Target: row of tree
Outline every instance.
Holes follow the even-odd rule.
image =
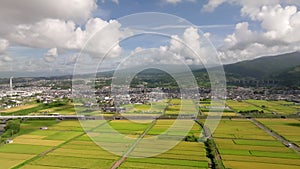
[[[0,137],[0,143],[6,142],[9,139],[14,135],[18,133],[20,130],[20,119],[15,119],[17,120],[9,120],[6,124],[5,129],[4,127],[5,131]]]

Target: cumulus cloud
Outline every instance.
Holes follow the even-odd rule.
[[[0,19],[1,23],[0,32],[0,53],[4,54],[9,45],[10,44],[23,46],[35,49],[50,49],[39,61],[40,65],[49,64],[57,60],[61,61],[58,56],[58,51],[70,51],[70,53],[77,53],[84,47],[86,47],[84,52],[88,53],[87,56],[94,56],[92,57],[102,56],[109,51],[108,57],[113,57],[117,56],[121,53],[122,49],[118,42],[123,36],[128,35],[128,30],[124,31],[120,30],[121,24],[115,20],[109,20],[107,21],[100,18],[96,18],[92,17],[92,13],[97,7],[96,0],[63,0],[58,3],[54,1],[46,0],[42,2],[39,2],[35,0],[29,0],[20,2],[15,0],[6,0],[1,1],[0,12]],[[67,58],[63,64],[69,65],[74,64],[77,57],[74,57]],[[86,46],[86,42],[91,39],[93,40]],[[35,66],[35,68],[40,67],[44,67],[42,66]],[[3,56],[1,62],[4,63]],[[115,4],[119,1],[114,0]],[[31,71],[34,67],[30,67]]]
[[[51,48],[56,46],[61,47],[66,47],[71,48],[70,43],[69,41],[74,37],[76,30],[75,23],[71,21],[65,21],[57,19],[45,19],[41,21],[34,24],[27,24],[17,25],[15,31],[10,33],[8,37],[11,41],[16,43],[31,47]]]
[[[213,56],[215,51],[208,45],[206,39],[211,34],[206,33],[201,36],[199,33],[197,28],[193,27],[190,27],[185,29],[181,35],[172,35],[170,38],[169,45],[161,46],[158,48],[145,49],[140,47],[135,48],[131,53],[131,55],[135,55],[141,53],[145,54],[142,56],[150,56],[150,57],[137,57],[136,62],[132,64],[137,64],[147,62],[153,63],[170,64],[181,64],[183,63],[191,65],[204,64],[214,64],[212,60],[213,60]],[[147,55],[147,52],[150,52],[150,54]]]
[[[241,0],[209,0],[208,3],[203,6],[203,10],[206,11],[210,12],[214,11],[217,7],[225,3],[235,4],[238,5],[242,6],[241,11],[242,14],[253,14],[258,11],[259,8],[264,5],[273,5],[278,4],[278,3],[283,0],[261,0],[257,1]]]
[[[195,2],[195,0],[163,0],[164,3],[175,4],[173,5],[183,2],[187,1],[185,2]]]
[[[300,13],[297,8],[297,3],[293,0],[286,1],[280,0],[263,0],[259,1],[237,0],[210,0],[202,9],[206,11],[212,11],[221,4],[226,3],[236,4],[241,6],[241,15],[259,24],[262,30],[251,30],[248,22],[243,22],[236,24],[235,31],[224,39],[224,44],[221,48],[220,56],[225,60],[237,61],[239,60],[250,59],[254,57],[266,55],[273,55],[283,53],[296,51],[300,49]],[[292,4],[294,5],[287,5]]]
[[[119,5],[119,0],[110,0],[110,1],[115,3],[115,4]],[[107,1],[105,0],[101,0],[102,3],[105,3]]]
[[[249,22],[238,23],[233,34],[227,36],[227,37],[224,41],[224,45],[221,49],[222,53],[226,59],[226,56],[232,59],[236,59],[240,60],[249,59],[258,56],[276,54],[296,51],[300,49],[300,12],[297,11],[297,7],[293,6],[289,6],[283,7],[280,5],[273,6],[263,6],[260,10],[254,17],[257,21],[259,21],[263,30],[264,31],[254,31],[249,28]]]
[[[48,51],[44,56],[44,59],[45,61],[51,63],[49,62],[54,62],[56,59],[58,55],[57,48],[53,48],[49,50]]]
[[[122,49],[118,42],[120,38],[128,34],[128,32],[120,30],[121,24],[114,20],[107,21],[100,18],[93,18],[92,14],[97,8],[96,0],[62,0],[58,3],[50,0],[46,0],[42,2],[35,0],[18,1],[14,0],[2,0],[0,8],[0,19],[1,23],[0,32],[0,53],[4,54],[9,44],[24,46],[31,48],[38,48],[49,49],[48,53],[45,53],[43,58],[40,58],[39,63],[48,64],[58,59],[58,51],[63,51],[67,50],[73,53],[79,52],[84,47],[86,42],[93,36],[92,41],[86,48],[85,52],[89,52],[88,56],[95,56],[102,55],[110,50],[109,57],[117,56],[121,53]],[[69,65],[74,63],[77,57],[76,55],[65,60],[65,64]],[[1,56],[1,62],[2,62],[11,60],[2,56]],[[118,3],[118,0],[111,0],[115,3]]]
[[[1,53],[5,52],[9,45],[9,42],[5,39],[1,39],[0,37],[0,53]]]
[[[2,55],[1,57],[1,61],[4,62],[12,62],[13,60],[14,59],[10,56],[6,55]]]
[[[119,4],[119,0],[113,0],[111,1],[117,4]]]
[[[1,54],[3,55],[0,55],[0,63],[1,69],[6,70],[10,69],[11,68],[10,65],[14,60],[11,56],[5,54]]]
[[[0,19],[2,24],[7,24],[11,25],[20,24],[29,24],[34,23],[41,20],[45,18],[49,18],[67,20],[72,20],[77,22],[81,22],[86,20],[91,17],[92,13],[97,7],[96,0],[60,0],[59,2],[51,0],[45,0],[41,1],[37,0],[27,0],[23,1],[15,0],[2,0],[0,8]]]
[[[126,33],[120,30],[121,24],[114,20],[109,21],[105,21],[99,18],[92,18],[87,21],[84,27],[85,29],[76,26],[76,24],[72,21],[67,21],[56,19],[45,19],[41,21],[34,24],[28,25],[18,25],[15,31],[11,33],[7,36],[12,42],[26,46],[40,48],[55,48],[68,49],[81,50],[84,46],[87,40],[92,36],[94,36],[92,42],[88,44],[86,50],[95,53],[104,53],[120,39]],[[122,48],[118,44],[112,49],[111,54],[115,56],[119,54]]]
[[[295,6],[290,6],[282,7],[281,5],[278,5],[274,6],[264,6],[262,7],[260,12],[257,14],[256,19],[261,22],[261,25],[264,30],[266,30],[265,36],[267,36],[267,38],[274,39],[281,39],[284,41],[288,42],[292,42],[299,41],[300,39],[299,34],[300,36],[300,20],[299,22],[300,16],[300,12],[297,12],[297,7]]]
[[[208,63],[210,58],[213,54],[214,53],[210,53],[212,49],[207,45],[206,38],[209,37],[209,33],[206,33],[202,36],[199,35],[198,29],[193,27],[186,28],[182,36],[180,37],[176,35],[172,36],[170,43],[169,51],[178,55],[179,56],[183,57],[184,59],[185,60],[189,62],[188,64],[197,64],[204,63],[204,64]]]
[[[75,53],[77,54],[72,54],[68,56],[65,60],[64,65],[74,65],[76,63],[79,56],[79,54]]]
[[[90,38],[88,43],[85,47],[85,51],[92,53],[95,53],[91,56],[95,56],[97,57],[102,55],[100,54],[107,54],[108,51],[108,57],[115,57],[119,55],[121,53],[122,49],[119,43],[119,40],[131,34],[130,30],[121,30],[121,24],[117,21],[116,20],[104,21],[98,18],[99,19],[94,19],[89,23],[86,26],[86,31],[82,33],[86,37],[90,37],[90,35],[94,35]],[[96,31],[100,28],[102,27],[104,28],[100,30],[102,31]]]
[[[101,53],[105,52],[113,45],[118,42],[119,38],[124,35],[120,29],[119,31],[120,25],[116,20],[107,21],[97,18],[92,18],[92,13],[97,7],[96,0],[62,0],[58,3],[51,0],[46,0],[42,2],[35,0],[18,1],[16,0],[6,0],[1,1],[0,12],[1,27],[0,28],[0,37],[5,38],[6,39],[0,39],[0,52],[3,53],[8,47],[9,43],[35,48],[46,48],[50,49],[43,60],[48,61],[52,61],[55,55],[53,55],[54,48],[58,50],[59,49],[81,50],[88,39],[98,31],[105,27],[109,27],[103,33],[99,33],[101,36],[97,34],[96,44],[91,44],[88,50],[94,53]],[[112,56],[118,55],[122,48],[117,44],[111,51]],[[116,4],[119,1],[113,0]],[[48,53],[52,51],[52,54]]]
[[[216,8],[225,2],[227,1],[225,0],[209,0],[209,2],[203,6],[203,10],[208,12],[212,12]]]

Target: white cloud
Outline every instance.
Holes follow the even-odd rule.
[[[117,4],[119,4],[119,0],[113,0],[111,1]]]
[[[92,13],[97,7],[96,0],[58,0],[60,1],[46,0],[41,1],[39,0],[21,0],[23,1],[15,0],[1,0],[0,13],[0,17],[1,23],[11,24],[15,25],[16,24],[30,24],[41,20],[45,18],[49,18],[67,20],[72,20],[77,22],[81,22],[86,20],[91,17]]]
[[[238,5],[242,6],[241,11],[242,14],[246,14],[250,15],[253,14],[258,11],[259,8],[264,5],[273,5],[277,4],[281,1],[284,1],[282,0],[261,0],[257,1],[249,0],[209,0],[208,3],[203,6],[203,10],[206,11],[210,12],[214,11],[217,7],[225,3],[235,4]]]
[[[14,59],[10,56],[6,55],[2,55],[1,57],[1,61],[4,62],[12,62],[13,60]]]
[[[45,19],[41,21],[31,25],[18,25],[15,32],[11,32],[8,37],[12,42],[26,46],[40,48],[55,48],[68,49],[81,50],[84,46],[87,40],[92,36],[93,36],[91,41],[86,48],[89,51],[95,53],[102,53],[107,52],[108,49],[117,43],[115,47],[111,50],[111,56],[115,56],[119,54],[122,48],[118,44],[118,40],[127,33],[120,30],[121,24],[114,20],[109,21],[105,21],[99,18],[92,18],[87,21],[83,30],[81,27],[76,27],[76,24],[72,21],[67,21],[56,19]]]
[[[92,42],[88,46],[86,52],[90,52],[88,56],[94,55],[92,56],[102,55],[112,47],[108,56],[111,57],[117,56],[121,53],[122,49],[118,42],[123,36],[127,35],[129,31],[120,31],[121,24],[114,20],[106,21],[102,19],[92,17],[92,13],[101,9],[97,7],[96,0],[62,0],[58,2],[50,0],[46,0],[42,1],[34,0],[19,1],[15,0],[2,0],[0,7],[0,21],[1,25],[0,30],[0,53],[6,53],[5,51],[8,47],[9,44],[18,45],[33,48],[37,48],[49,49],[39,61],[32,65],[32,62],[28,62],[29,66],[23,66],[22,68],[30,70],[37,70],[44,68],[43,65],[61,64],[72,65],[77,59],[77,55],[71,56],[63,61],[65,56],[58,57],[58,51],[64,51],[68,50],[72,53],[78,52],[84,47],[86,42],[94,35]],[[26,62],[23,60],[14,60],[3,56],[0,59],[2,64],[6,61],[11,61],[22,64]],[[119,0],[110,0],[115,3],[119,3]]]
[[[227,1],[225,0],[209,0],[209,2],[203,6],[203,10],[208,12],[212,12],[216,8],[225,2]]]
[[[224,44],[221,48],[221,55],[224,60],[228,60],[234,61],[254,58],[254,57],[266,55],[272,55],[289,52],[293,52],[300,49],[300,13],[297,8],[298,3],[293,0],[283,1],[285,0],[262,0],[258,1],[240,0],[210,0],[202,9],[206,11],[212,11],[219,6],[224,3],[236,4],[241,6],[241,15],[250,19],[260,25],[261,30],[252,31],[249,27],[249,23],[247,22],[238,23],[234,32],[226,37],[224,41]]]
[[[295,6],[296,5],[300,5],[300,1],[298,0],[209,0],[208,3],[203,6],[202,10],[205,11],[210,12],[214,11],[217,7],[225,3],[228,3],[233,5],[237,5],[241,6],[241,12],[242,16],[248,16],[252,19],[255,20],[255,19],[257,15],[260,11],[261,7],[266,6],[275,6],[281,4],[287,5],[291,5]]]
[[[128,35],[131,34],[130,30],[126,30],[122,31],[121,29],[121,25],[118,21],[114,20],[106,21],[103,22],[102,20],[98,18],[99,19],[94,19],[89,23],[86,26],[86,31],[83,33],[87,36],[85,37],[90,37],[91,34],[92,36],[87,45],[84,50],[95,54],[97,55],[92,55],[98,57],[98,54],[105,54],[109,52],[108,56],[110,57],[114,57],[118,56],[121,52],[122,51],[121,47],[119,43],[119,40]],[[102,31],[98,31],[100,27]]]
[[[182,2],[195,2],[195,0],[162,0],[164,3],[173,4],[175,5]]]
[[[119,0],[110,0],[110,1],[115,3],[115,4],[119,5]],[[105,0],[101,0],[102,3],[105,3],[107,1]]]
[[[53,48],[49,50],[48,51],[44,56],[44,59],[45,61],[50,63],[55,61],[58,55],[57,48]]]
[[[9,42],[5,39],[1,39],[0,37],[0,53],[1,53],[5,52],[9,45]]]
[[[74,65],[76,63],[79,56],[79,54],[72,54],[70,55],[66,58],[66,59],[64,63],[64,65]]]
[[[167,3],[176,4],[182,1],[183,0],[163,0]]]
[[[69,48],[74,47],[75,44],[70,44],[70,39],[71,41],[74,36],[76,31],[75,23],[71,21],[65,21],[57,19],[45,19],[41,21],[34,24],[21,25],[17,25],[15,31],[10,33],[8,37],[11,41],[16,43],[31,47],[45,48],[62,47]]]
[[[256,20],[260,22],[263,31],[254,31],[249,28],[248,22],[238,23],[236,26],[235,32],[227,37],[224,41],[224,45],[221,49],[223,55],[228,57],[234,59],[242,60],[264,55],[271,55],[289,52],[292,52],[300,50],[300,12],[298,12],[296,6],[289,6],[283,7],[280,5],[273,6],[263,6],[257,14],[253,16]]]
[[[137,64],[147,62],[153,63],[152,62],[164,64],[183,64],[181,63],[190,64],[214,64],[210,59],[214,59],[210,56],[214,55],[213,50],[205,41],[208,36],[209,38],[209,33],[206,33],[201,36],[198,31],[198,28],[190,27],[185,29],[182,35],[172,35],[170,38],[169,45],[163,46],[158,47],[160,48],[143,49],[145,48],[138,47],[130,53],[131,55],[135,55],[141,52],[146,52],[144,55],[145,57],[137,57],[136,62],[131,64]],[[151,53],[148,58],[147,52]]]
[[[209,52],[211,49],[207,45],[205,41],[205,40],[209,35],[209,33],[205,33],[202,38],[198,32],[198,28],[190,27],[186,29],[181,37],[176,36],[172,36],[170,43],[169,51],[178,55],[184,58],[184,60],[191,62],[187,64],[197,64],[204,63],[204,64],[208,62],[211,55]]]
[[[256,15],[257,20],[261,22],[261,27],[265,30],[266,30],[265,36],[268,38],[276,40],[276,39],[280,39],[286,42],[295,42],[300,41],[300,29],[299,31],[300,26],[299,22],[300,16],[300,12],[297,12],[297,7],[295,6],[290,6],[282,7],[281,5],[278,5],[274,6],[264,6],[262,7],[260,12]]]

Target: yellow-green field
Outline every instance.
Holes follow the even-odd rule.
[[[208,168],[209,159],[206,158],[205,145],[201,142],[197,142],[186,139],[201,137],[201,127],[191,119],[182,119],[177,122],[173,119],[157,119],[153,118],[161,111],[165,116],[178,115],[181,110],[183,114],[194,114],[195,109],[206,110],[210,108],[210,101],[194,102],[190,100],[171,99],[151,104],[134,104],[125,106],[129,112],[127,117],[134,118],[137,110],[143,113],[138,115],[153,117],[147,120],[114,120],[110,121],[96,120],[80,121],[86,131],[82,129],[79,121],[73,120],[58,121],[54,120],[26,120],[21,123],[21,130],[15,138],[13,143],[0,146],[0,169],[5,168],[43,169],[82,168],[110,168],[116,161],[120,160],[121,155],[133,148],[129,155],[119,168],[124,169],[146,169],[163,167],[167,169],[189,169]],[[300,156],[246,119],[237,119],[239,118],[222,119],[213,135],[224,164],[226,168],[242,169],[247,168],[259,169],[272,168],[285,168],[289,169],[300,168]],[[289,114],[300,108],[291,102],[279,101],[262,101],[258,100],[234,101],[230,100],[225,103],[233,110],[225,109],[222,116],[239,117],[238,111],[261,110],[269,114],[274,111],[284,115]],[[300,123],[298,119],[256,119],[261,123],[280,135],[300,146],[300,136],[299,132]],[[34,104],[30,107],[23,107],[24,110],[33,110],[37,113],[46,111],[50,113],[73,114],[74,110],[72,103],[67,103],[63,105],[36,110],[39,104]],[[136,140],[142,137],[147,141],[141,141],[135,144]],[[8,113],[23,110],[21,109],[11,109]],[[94,115],[100,115],[101,111],[93,111]],[[47,126],[48,130],[39,130],[43,126]],[[202,115],[208,115],[208,111],[202,111]],[[175,142],[179,144],[166,148]],[[150,153],[155,155],[150,157],[146,156]],[[88,108],[80,107],[83,111]],[[217,111],[209,113],[221,113]],[[190,123],[190,129],[186,129]],[[119,153],[117,155],[111,152]]]
[[[295,119],[256,119],[270,129],[284,137],[288,140],[293,142],[300,146],[300,136],[299,132],[300,126],[300,121]]]
[[[291,169],[300,167],[300,156],[296,153],[290,149],[286,147],[280,142],[276,140],[250,122],[244,119],[237,119],[233,120],[222,120],[213,135],[219,149],[225,167],[230,168],[238,169],[251,168],[262,169],[275,167],[276,168],[291,168]]]
[[[176,128],[171,132],[167,132],[168,129],[176,123],[175,120],[158,120],[145,137],[146,138],[154,137],[159,140],[160,140],[159,144],[148,147],[142,143],[136,147],[134,155],[141,156],[149,151],[154,152],[158,152],[158,154],[153,157],[147,158],[129,158],[122,164],[120,168],[124,169],[150,168],[158,168],[163,167],[167,169],[171,169],[175,168],[182,169],[192,169],[207,168],[208,164],[208,160],[206,157],[204,144],[201,142],[192,142],[180,141],[175,147],[168,149],[160,154],[161,151],[164,150],[164,144],[169,144],[176,140],[176,136],[181,136],[182,132],[183,132],[181,128]],[[188,123],[192,122],[192,126],[191,130],[192,131],[188,132],[189,137],[193,135],[199,138],[201,129],[199,125],[193,122],[185,120]],[[167,140],[163,139],[170,138]]]
[[[38,113],[44,112],[53,113],[66,114],[70,114],[68,115],[73,114],[71,115],[76,114],[75,112],[74,105],[70,103],[69,103],[65,105],[60,107],[56,107],[45,109],[39,110]]]
[[[146,104],[129,104],[122,106],[126,108],[126,113],[129,114],[136,113],[141,114],[145,113],[146,114],[163,114],[164,111],[167,105],[167,103],[163,101],[159,101],[161,102],[154,102]]]
[[[258,111],[263,110],[262,108],[255,106],[243,101],[227,100],[226,103],[226,105],[237,112],[242,111],[260,110]]]
[[[118,150],[122,148],[118,146],[118,141],[112,144],[110,137],[100,138],[94,137],[96,143],[92,141],[90,137],[84,133],[78,121],[72,120],[59,122],[55,120],[28,120],[22,123],[21,130],[18,136],[13,139],[13,143],[0,146],[0,168],[11,168],[15,167],[29,169],[36,168],[40,169],[53,168],[59,169],[64,168],[110,168],[121,157],[105,150],[95,143],[103,145],[115,145],[112,149]],[[205,149],[203,143],[180,141],[179,144],[163,153],[159,153],[153,157],[147,158],[127,158],[120,168],[155,168],[162,165],[166,168],[181,168],[186,169],[207,168],[208,161],[205,156]],[[151,123],[136,123],[126,120],[115,120],[106,124],[122,134],[126,137],[137,138],[149,127]],[[105,126],[103,121],[82,121],[85,128],[89,130],[88,134],[99,133],[103,133],[108,136],[111,135]],[[170,126],[174,124],[174,120],[158,120],[153,127],[145,137],[157,137],[163,131],[167,130]],[[200,126],[195,123],[192,128],[188,135],[199,137],[200,133]],[[150,150],[142,145],[136,147],[135,153],[143,154]],[[165,134],[173,137],[182,133],[180,126],[172,132]],[[151,151],[161,151],[159,148],[154,146]],[[43,126],[47,126],[49,130],[39,130]],[[132,142],[129,142],[128,146],[125,150],[131,146]],[[163,141],[168,144],[168,139]],[[169,138],[165,136],[163,139]]]
[[[181,99],[172,99],[167,103],[169,103],[164,114],[167,115],[177,115],[181,114],[186,115],[191,115],[198,114],[198,109],[199,111],[198,104],[193,102],[193,100]]]
[[[83,130],[76,130],[79,124],[78,121],[73,121],[57,122],[54,120],[29,120],[22,123],[21,131],[19,136],[15,137],[13,140],[14,142],[10,144],[1,145],[0,150],[1,154],[7,162],[1,162],[1,168],[10,168],[19,164],[26,161],[36,157],[46,152],[51,151],[55,147],[59,146],[69,140],[83,134]],[[48,130],[40,130],[38,129],[43,126],[48,126]]]
[[[72,114],[72,115],[76,114],[75,111],[73,103],[69,102],[71,101],[64,100],[60,100],[60,101],[53,102],[48,104],[32,102],[25,105],[20,106],[11,108],[9,109],[2,110],[0,111],[2,114],[0,115],[29,115],[48,114],[56,113],[63,114]]]
[[[247,111],[256,110],[261,111],[263,110],[265,114],[269,114],[271,113],[275,114],[284,115],[296,114],[300,110],[300,106],[293,102],[281,101],[277,101],[257,100],[244,100],[240,101],[232,100],[227,100],[226,103],[226,105],[232,109],[237,112],[243,111]]]
[[[299,112],[299,107],[297,108],[296,104],[292,102],[280,101],[275,101],[257,100],[246,100],[245,102],[255,105],[258,107],[260,107],[270,112],[275,112],[275,113],[287,115],[288,114],[294,114],[298,112]]]
[[[30,103],[28,104],[19,106],[7,109],[1,110],[1,113],[10,113],[16,111],[22,110],[25,109],[32,108],[38,105],[39,104],[34,103]]]

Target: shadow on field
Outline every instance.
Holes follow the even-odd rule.
[[[297,127],[300,127],[300,123],[286,123],[286,125]]]

